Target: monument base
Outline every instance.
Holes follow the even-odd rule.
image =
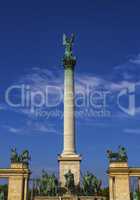
[[[80,165],[81,159],[82,159],[80,155],[61,155],[58,157],[59,167],[59,179],[61,183],[62,187],[65,186],[65,178],[64,176],[70,169],[71,171],[74,175],[75,184],[77,185],[80,184]]]

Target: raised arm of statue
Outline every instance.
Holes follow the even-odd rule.
[[[64,32],[63,37],[63,45],[66,45],[67,41],[66,43],[66,34]]]

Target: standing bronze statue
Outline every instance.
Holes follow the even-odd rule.
[[[84,195],[88,196],[93,195],[97,195],[99,194],[101,190],[101,186],[102,184],[101,180],[98,180],[97,177],[92,174],[93,173],[88,172],[84,175],[83,180],[83,184],[82,182],[83,187],[83,191]]]
[[[36,182],[36,189],[37,195],[50,196],[56,196],[58,193],[58,181],[54,174],[50,175],[45,171],[43,169],[41,178],[37,179]]]
[[[93,194],[93,190],[92,181],[93,175],[89,172],[88,172],[84,175],[83,180],[83,191],[84,195],[88,195],[86,196],[91,195]]]
[[[65,182],[65,187],[66,187],[68,192],[73,193],[74,193],[75,188],[74,175],[71,171],[70,169],[64,176],[65,176],[66,184]]]
[[[11,163],[16,163],[20,162],[20,159],[18,154],[16,148],[12,148],[11,151]]]

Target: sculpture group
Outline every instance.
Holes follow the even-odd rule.
[[[65,186],[61,186],[61,184],[58,180],[56,176],[53,174],[49,174],[45,171],[43,170],[40,178],[36,179],[36,181],[35,186],[36,184],[35,191],[36,195],[43,196],[61,196],[66,194],[67,195],[80,195],[87,196],[100,195],[102,182],[100,181],[102,180],[98,180],[96,176],[89,172],[88,172],[84,175],[80,185],[79,186],[75,185],[74,177],[73,173],[69,170],[65,175],[65,179],[66,181]]]
[[[30,160],[31,160],[31,156],[29,155],[29,151],[28,150],[24,150],[21,154],[18,154],[16,148],[12,148],[11,151],[11,163],[21,163],[25,165],[28,165]]]
[[[119,162],[127,162],[128,161],[127,152],[125,148],[121,146],[119,146],[118,151],[119,152],[112,152],[112,150],[107,150],[107,154],[108,156],[109,162],[116,162],[114,161]]]
[[[47,172],[43,170],[42,172],[42,176],[40,178],[36,179],[36,195],[49,196],[56,196],[58,193],[58,181],[55,175],[54,174],[50,175]]]
[[[102,181],[98,179],[97,178],[96,176],[89,172],[87,172],[83,178],[83,194],[87,196],[92,195],[99,195],[101,191]]]

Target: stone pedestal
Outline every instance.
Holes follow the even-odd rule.
[[[110,163],[109,170],[109,184],[110,200],[130,200],[130,193],[129,176],[129,172],[128,163],[124,162],[112,162],[114,163]]]
[[[65,186],[65,178],[64,176],[70,169],[71,171],[74,175],[74,180],[76,185],[78,185],[80,182],[80,167],[81,157],[78,155],[74,155],[76,156],[70,156],[72,157],[68,156],[67,157],[65,156],[66,157],[60,156],[58,157],[59,165],[59,177],[62,187]]]
[[[10,175],[9,175],[8,192],[8,200],[27,200],[28,188],[28,181],[30,172],[29,171],[27,167],[28,166],[22,165],[24,164],[14,163],[16,164],[11,164],[11,169],[12,174]]]

